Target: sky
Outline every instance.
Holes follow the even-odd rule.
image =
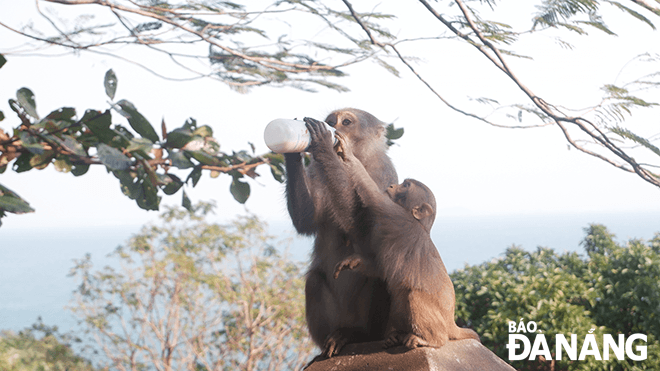
[[[20,87],[28,87],[35,93],[38,111],[43,115],[62,106],[75,106],[81,115],[86,108],[107,109],[109,104],[103,88],[103,75],[112,67],[119,79],[116,99],[128,99],[156,126],[163,118],[170,129],[179,126],[189,117],[212,127],[223,151],[242,150],[254,142],[257,154],[268,152],[261,135],[266,124],[273,119],[309,116],[321,119],[334,109],[353,106],[370,112],[382,120],[405,129],[405,134],[389,151],[401,179],[411,177],[424,181],[435,192],[441,216],[467,216],[584,213],[627,213],[660,212],[659,190],[636,176],[569,148],[560,130],[554,126],[536,129],[514,130],[491,127],[450,110],[427,90],[402,64],[389,60],[402,72],[399,78],[368,62],[346,68],[350,76],[339,81],[351,89],[347,94],[324,90],[314,94],[287,88],[258,88],[247,94],[238,94],[217,81],[203,80],[184,82],[166,81],[128,63],[102,55],[83,52],[56,57],[7,55],[8,62],[0,71],[0,96],[6,102]],[[559,47],[553,39],[556,32],[522,39],[519,46],[535,60],[510,58],[510,63],[528,85],[552,102],[572,107],[584,107],[598,102],[603,96],[599,86],[622,79],[621,68],[633,57],[645,52],[660,54],[660,34],[641,22],[621,21],[618,13],[608,9],[606,21],[620,35],[614,38],[592,30],[589,37],[572,37],[573,50]],[[3,230],[51,229],[139,225],[155,218],[155,213],[141,210],[119,191],[118,181],[98,165],[82,178],[58,173],[51,167],[20,174],[8,170],[0,178],[1,183],[20,194],[36,209],[35,213],[3,218]],[[494,96],[502,102],[513,102],[521,94],[473,49],[454,41],[437,44],[426,42],[402,45],[403,53],[420,57],[414,65],[440,92],[458,105],[469,104],[469,97]],[[206,173],[196,188],[186,190],[192,200],[217,200],[219,218],[229,218],[247,210],[271,221],[287,220],[282,185],[273,180],[267,168],[260,168],[261,177],[251,182],[253,194],[244,206],[234,201],[228,191],[230,179],[227,175],[211,180]],[[396,13],[399,20],[390,29],[401,37],[437,26],[432,19],[419,19],[419,8],[394,6],[387,2],[379,4],[377,10]],[[17,15],[1,21],[18,28],[32,21],[41,25],[33,2],[2,2],[0,13]],[[657,110],[634,115],[628,122],[645,133],[658,123]],[[0,27],[0,52],[11,50],[25,40]],[[503,3],[497,11],[509,15],[513,24],[529,25],[529,16],[517,16],[531,9],[507,9]],[[7,117],[0,125],[7,132],[17,121],[5,102],[0,108]],[[64,17],[72,8],[42,3],[42,10],[51,9]],[[181,204],[179,194],[164,198],[163,204]],[[162,71],[170,71],[163,60]],[[152,63],[160,68],[160,59]],[[115,123],[123,120],[115,114]]]

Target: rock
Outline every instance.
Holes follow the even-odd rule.
[[[474,370],[503,371],[515,371],[515,369],[478,342],[471,339],[466,340],[450,341],[440,349],[424,347],[410,350],[400,346],[388,349],[383,349],[383,342],[375,342],[351,344],[346,345],[338,356],[312,363],[305,371],[346,371],[389,370],[396,371],[400,370],[411,371],[470,371]]]

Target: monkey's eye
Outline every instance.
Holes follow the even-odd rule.
[[[352,123],[350,119],[344,119],[342,122],[343,125],[346,126],[350,125]]]

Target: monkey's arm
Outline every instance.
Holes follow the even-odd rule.
[[[287,207],[294,226],[299,234],[312,235],[316,232],[316,227],[314,224],[314,204],[306,183],[306,176],[302,161],[302,155],[299,153],[284,153],[287,179],[286,183]]]
[[[380,189],[373,179],[369,175],[367,171],[360,161],[356,160],[347,162],[347,167],[356,190],[360,198],[364,202],[365,206],[376,209],[382,209],[392,204],[395,205],[386,193]]]
[[[312,140],[310,150],[314,159],[320,166],[317,167],[322,178],[322,182],[325,186],[327,190],[327,194],[330,199],[324,205],[333,221],[346,233],[355,225],[353,218],[355,212],[356,204],[353,188],[351,184],[350,178],[338,155],[334,147],[332,136],[323,123],[317,120],[306,117],[304,120],[309,131]]]
[[[352,151],[352,146],[342,133],[338,133],[339,147],[340,154],[352,182],[360,198],[367,208],[380,209],[384,207],[388,207],[392,204],[395,205],[383,190],[381,190],[375,181],[369,174],[364,166],[355,156]]]

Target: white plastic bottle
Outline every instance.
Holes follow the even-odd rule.
[[[280,153],[296,153],[306,151],[309,147],[311,143],[311,137],[309,131],[305,125],[305,121],[286,119],[275,119],[266,126],[264,133],[264,139],[266,144],[273,152]],[[337,139],[334,135],[336,130],[326,123],[324,123],[333,136],[335,146],[337,143]]]

